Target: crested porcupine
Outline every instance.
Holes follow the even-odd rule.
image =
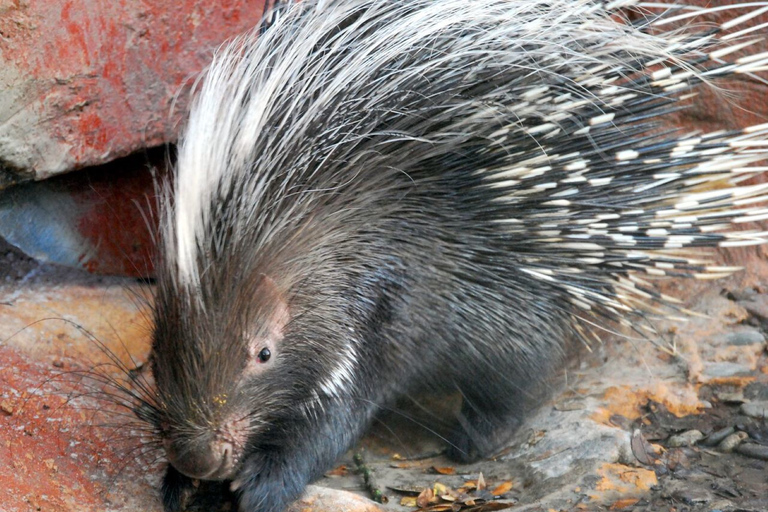
[[[565,341],[609,320],[630,324],[644,307],[666,301],[642,276],[718,276],[734,269],[710,265],[684,249],[763,243],[766,233],[731,231],[731,224],[768,218],[763,202],[767,186],[742,183],[761,169],[747,166],[766,158],[766,125],[730,132],[685,135],[660,130],[658,120],[675,110],[700,82],[766,69],[768,54],[736,58],[734,52],[751,47],[750,30],[719,36],[760,13],[756,10],[723,26],[668,28],[696,21],[700,10],[631,1],[527,0],[330,0],[287,5],[267,30],[244,35],[218,53],[203,80],[179,148],[176,176],[164,204],[151,362],[156,388],[136,410],[154,428],[170,463],[163,488],[166,509],[177,510],[181,491],[195,479],[230,480],[244,512],[278,512],[360,438],[378,407],[403,393],[429,385],[461,392],[464,404],[449,444],[452,456],[467,461],[493,454],[519,423],[538,383],[561,364]],[[644,15],[631,22],[616,11],[631,5]],[[720,180],[727,188],[705,186]]]

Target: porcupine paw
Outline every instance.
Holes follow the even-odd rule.
[[[293,460],[282,457],[279,452],[259,451],[251,454],[247,457],[237,477],[232,483],[231,489],[238,494],[239,510],[243,512],[282,512],[286,506],[299,497],[308,483],[310,478],[305,469],[307,461],[299,459]]]
[[[491,457],[503,448],[518,428],[521,422],[520,417],[497,417],[491,414],[478,414],[473,411],[467,412],[465,408],[457,419],[457,423],[448,437],[448,444],[446,455],[453,460],[462,463],[471,463],[481,459]]]
[[[229,491],[227,482],[209,481],[201,481],[192,479],[180,473],[170,465],[163,480],[161,489],[163,505],[165,512],[196,512],[232,509],[231,505],[235,500],[234,495]]]
[[[169,466],[163,479],[161,490],[162,501],[165,512],[179,512],[187,510],[187,507],[192,496],[196,491],[197,487],[194,480],[178,472],[173,466]]]

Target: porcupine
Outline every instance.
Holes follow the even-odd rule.
[[[162,219],[151,365],[157,390],[136,411],[153,426],[170,462],[163,489],[166,509],[178,509],[180,493],[198,479],[231,481],[243,512],[278,512],[360,438],[380,405],[427,385],[460,392],[464,402],[448,445],[452,457],[467,461],[490,455],[509,438],[540,381],[561,365],[566,340],[583,336],[587,328],[613,320],[631,325],[645,304],[666,302],[641,276],[677,275],[708,276],[729,273],[681,250],[763,243],[766,233],[730,230],[733,223],[765,218],[764,186],[742,183],[757,172],[746,167],[765,158],[766,125],[730,132],[686,135],[660,130],[657,124],[703,81],[765,69],[766,54],[736,59],[733,54],[755,42],[744,28],[727,45],[719,34],[759,13],[760,8],[724,27],[668,29],[697,18],[694,9],[653,4],[638,21],[623,19],[617,8],[645,6],[636,1],[522,0],[334,0],[304,1],[284,7],[268,30],[244,35],[218,52],[202,83],[179,147],[175,183],[168,188]],[[700,188],[717,180],[728,182],[726,189]]]

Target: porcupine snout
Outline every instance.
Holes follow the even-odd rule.
[[[210,480],[224,480],[233,474],[235,467],[235,461],[234,446],[229,441],[214,437],[210,439],[202,439],[177,441],[165,440],[164,445],[166,455],[172,465],[180,472],[191,478]]]
[[[245,443],[244,428],[236,422],[229,422],[212,432],[192,437],[169,437],[163,440],[164,449],[169,462],[180,472],[191,478],[209,480],[223,480],[232,478],[239,466]]]

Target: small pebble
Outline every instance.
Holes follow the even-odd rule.
[[[568,400],[554,404],[555,410],[563,412],[584,410],[586,408],[583,400]]]
[[[768,446],[759,445],[754,443],[743,443],[735,447],[734,451],[742,455],[752,458],[768,461]]]
[[[683,490],[675,491],[672,495],[673,498],[689,506],[708,503],[712,500],[712,496],[708,491],[699,489],[700,490],[687,489]]]
[[[3,400],[1,401],[0,402],[0,410],[7,415],[11,416],[14,412],[14,409],[12,404],[7,400]]]
[[[747,400],[744,397],[743,392],[739,391],[740,392],[720,392],[716,393],[718,400],[723,403],[743,403]]]
[[[690,430],[677,435],[671,436],[668,441],[669,447],[674,447],[674,448],[686,446],[692,446],[705,437],[701,431],[695,430]]]
[[[731,345],[741,345],[761,344],[765,343],[765,338],[763,334],[756,330],[743,330],[741,331],[727,334],[725,338],[727,343]]]
[[[768,401],[768,383],[760,382],[753,382],[746,386],[744,390],[745,399],[746,398],[752,401]]]
[[[752,402],[744,403],[740,406],[740,412],[744,415],[759,419],[768,419],[768,401],[756,401]]]
[[[706,363],[702,372],[705,377],[710,378],[718,378],[731,377],[741,375],[746,375],[750,373],[751,369],[744,365],[738,363],[728,362],[715,362],[711,363]]]
[[[725,438],[718,446],[719,450],[723,452],[728,453],[732,451],[746,439],[748,438],[748,433],[739,431],[732,434]]]
[[[729,426],[724,428],[709,435],[701,444],[705,446],[716,446],[723,440],[730,435],[734,433],[735,430],[733,426]]]
[[[764,318],[768,318],[768,295],[762,295],[756,294],[752,297],[740,302],[740,305],[744,307],[753,317]]]

